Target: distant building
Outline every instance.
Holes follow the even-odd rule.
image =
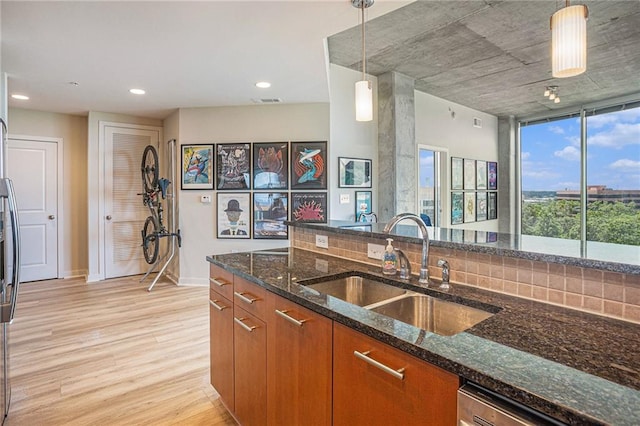
[[[620,202],[624,203],[633,202],[640,208],[640,190],[615,190],[607,188],[605,185],[592,185],[587,187],[587,196],[589,202],[597,201],[610,202]],[[565,190],[556,192],[556,199],[561,200],[571,200],[580,201],[580,190]]]

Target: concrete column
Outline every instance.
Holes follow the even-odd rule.
[[[415,114],[414,79],[396,72],[390,72],[378,76],[378,187],[378,217],[380,222],[388,222],[396,213],[407,212],[416,213],[417,173],[415,130]]]
[[[517,123],[514,116],[498,117],[498,218],[499,232],[516,235],[518,231],[516,228],[519,221],[520,209],[519,203],[518,170],[519,152],[516,141]]]

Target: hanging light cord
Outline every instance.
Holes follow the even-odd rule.
[[[361,28],[362,50],[362,58],[363,56],[362,65],[362,80],[365,81],[366,67],[366,50],[365,27],[365,0],[361,0],[360,6],[361,10],[361,14],[362,24]]]

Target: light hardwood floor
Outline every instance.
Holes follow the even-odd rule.
[[[160,279],[150,294],[146,289],[149,283],[139,284],[139,277],[129,277],[87,285],[83,279],[55,280],[22,284],[14,321],[10,327],[12,403],[6,425],[234,425],[234,421],[222,405],[209,381],[208,287],[178,287]]]

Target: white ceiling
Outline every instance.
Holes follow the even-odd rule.
[[[258,0],[254,1],[152,1],[130,2],[104,1],[1,1],[2,68],[8,75],[9,94],[22,93],[31,97],[28,101],[8,100],[11,107],[84,115],[91,111],[114,112],[164,119],[175,108],[253,104],[252,99],[279,98],[286,103],[329,102],[325,40],[328,36],[358,25],[358,11],[349,0],[301,0],[279,1]],[[378,0],[368,11],[369,20],[405,5],[409,1]],[[258,89],[253,85],[262,79],[273,83],[270,89]],[[127,91],[134,87],[146,89],[147,95],[137,97]],[[357,43],[353,50],[360,51]]]

